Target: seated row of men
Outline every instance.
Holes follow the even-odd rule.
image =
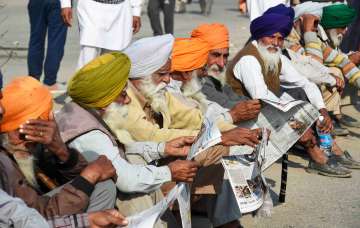
[[[2,146],[0,154],[0,188],[11,196],[21,198],[29,207],[34,208],[45,218],[90,212],[102,211],[116,207],[124,217],[136,214],[154,205],[178,182],[192,183],[192,203],[194,207],[204,210],[214,227],[239,227],[240,212],[228,182],[223,181],[224,171],[219,162],[223,155],[227,155],[243,144],[254,147],[259,143],[260,130],[237,127],[238,123],[257,118],[261,109],[260,98],[278,99],[285,90],[298,99],[305,99],[315,106],[326,119],[320,130],[330,132],[333,127],[322,93],[309,77],[297,67],[298,55],[312,54],[309,67],[329,66],[339,68],[350,83],[360,88],[360,71],[348,57],[324,43],[316,35],[314,26],[308,31],[309,13],[306,9],[294,23],[294,9],[279,5],[268,10],[260,17],[250,23],[251,41],[227,64],[229,53],[229,34],[227,28],[220,24],[204,24],[193,30],[190,38],[178,38],[168,35],[139,39],[122,52],[111,52],[98,57],[79,70],[68,82],[68,95],[73,99],[53,115],[52,98],[48,90],[32,77],[19,77],[4,88],[1,101],[3,117],[0,126],[2,137]],[[299,142],[309,154],[310,158],[308,170],[332,177],[351,177],[351,169],[360,169],[360,163],[354,160],[335,143],[331,154],[326,154],[317,145],[315,132],[309,129]],[[196,156],[193,161],[184,160],[194,139],[199,132],[205,117],[215,121],[222,134],[221,143]],[[156,227],[175,226],[176,220],[170,210],[157,222]],[[332,22],[331,15],[327,15],[324,7],[321,23],[327,26],[343,26],[341,17]],[[335,90],[326,90],[334,97],[343,87],[343,79],[334,77],[328,72],[326,76],[333,77]],[[208,72],[225,72],[228,85],[223,86],[216,77],[209,76]],[[303,37],[298,32],[297,40],[289,38],[299,24]],[[282,53],[284,39],[289,43],[288,52]],[[344,17],[348,25],[351,20]],[[297,52],[288,53],[296,48]]]

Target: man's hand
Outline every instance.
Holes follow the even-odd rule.
[[[65,144],[62,140],[59,133],[56,122],[52,119],[48,120],[50,121],[36,119],[38,120],[29,120],[24,124],[20,126],[19,132],[25,135],[25,139],[32,142],[39,143],[44,145],[56,156],[62,161],[67,161],[69,154],[67,148]]]
[[[104,181],[115,176],[116,172],[110,160],[109,160],[103,155],[102,155],[98,157],[98,159],[92,162],[82,171],[80,175],[91,183],[96,184],[98,182]]]
[[[253,130],[246,128],[242,128],[238,127],[225,132],[222,132],[222,140],[221,144],[225,146],[246,145],[253,147],[255,147],[259,142],[259,140],[261,136],[261,129],[253,129]]]
[[[317,28],[319,21],[319,17],[316,16],[311,14],[305,14],[301,16],[300,19],[302,21],[304,32],[314,32],[318,29]]]
[[[138,33],[141,27],[141,17],[139,16],[133,16],[133,34],[134,34]]]
[[[171,172],[172,178],[173,181],[180,182],[193,182],[195,176],[198,169],[199,165],[197,162],[188,160],[176,160],[176,161],[169,163],[168,166]]]
[[[355,52],[349,55],[348,57],[350,61],[356,65],[359,65],[360,63],[360,52],[358,51],[356,52]]]
[[[319,110],[320,113],[324,118],[323,122],[321,123],[322,124],[318,123],[318,128],[319,126],[320,130],[326,133],[330,133],[330,132],[333,128],[333,126],[331,118],[328,113],[326,109],[324,108]]]
[[[260,100],[248,100],[246,101],[242,101],[235,105],[229,112],[232,117],[234,123],[236,123],[247,120],[253,119],[257,117],[260,111],[261,107]]]
[[[313,130],[310,127],[303,135],[299,140],[298,142],[306,148],[310,148],[314,147],[317,143],[316,138],[315,138]]]
[[[128,222],[125,217],[116,210],[114,209],[110,209],[108,210],[95,212],[91,212],[88,214],[88,218],[90,226],[90,228],[99,228],[120,226],[121,227],[125,226],[129,223]]]
[[[191,146],[194,141],[194,137],[180,137],[165,143],[165,155],[169,156],[178,157],[184,157],[188,155]]]
[[[343,92],[345,86],[345,82],[340,78],[335,76],[334,77],[336,81],[336,87],[338,92],[341,93]]]
[[[61,15],[65,24],[70,27],[72,26],[72,8],[70,7],[65,7],[67,8],[62,8],[61,11]]]

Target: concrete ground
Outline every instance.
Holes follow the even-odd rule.
[[[271,184],[272,196],[275,204],[272,216],[268,218],[254,218],[250,215],[245,215],[240,221],[244,227],[284,227],[288,228],[301,227],[360,227],[360,171],[353,171],[352,178],[342,179],[330,178],[307,173],[304,169],[307,165],[308,160],[307,156],[299,153],[289,155],[290,164],[288,179],[286,203],[280,205],[277,201],[280,184],[281,165],[277,163],[267,170],[265,174]],[[231,38],[232,54],[242,46],[249,36],[249,19],[238,12],[236,0],[215,0],[211,16],[205,17],[199,14],[200,9],[197,2],[187,6],[187,13],[175,16],[175,37],[187,36],[192,28],[201,23],[219,22],[227,25],[230,31]],[[4,34],[0,38],[0,46],[12,46],[27,47],[29,35],[29,25],[26,6],[27,1],[19,0],[6,1],[0,0],[6,7],[0,10],[0,34]],[[79,49],[78,40],[78,27],[74,21],[73,27],[69,30],[65,53],[57,80],[64,83],[74,73],[77,61]],[[7,63],[3,65],[7,58],[7,52],[0,50],[0,66],[5,78],[5,83],[9,82],[14,76],[27,75],[26,51],[16,51]],[[360,129],[350,128],[351,136],[336,138],[337,142],[345,149],[351,151],[354,157],[360,160]],[[152,35],[146,12],[142,18],[143,27],[135,39]],[[352,105],[348,105],[343,108],[344,112],[356,119],[360,119],[359,106],[357,110]],[[208,227],[206,219],[196,218],[194,222],[194,227]],[[346,99],[345,104],[350,102]]]

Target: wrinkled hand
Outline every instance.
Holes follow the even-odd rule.
[[[95,184],[98,182],[104,181],[109,179],[115,176],[116,174],[115,168],[113,167],[112,162],[103,155],[102,155],[98,157],[98,159],[92,162],[82,171],[80,175],[91,183]]]
[[[133,34],[135,34],[139,32],[141,27],[141,17],[139,16],[133,16]]]
[[[173,181],[180,182],[193,182],[195,176],[198,169],[199,165],[197,162],[188,160],[176,160],[176,161],[169,163],[168,166],[171,172],[172,178]]]
[[[168,156],[180,157],[184,157],[187,156],[190,150],[191,146],[194,141],[194,137],[180,137],[165,143],[165,154]]]
[[[327,111],[324,107],[323,109],[320,109],[319,111],[324,118],[323,123],[320,124],[319,120],[317,123],[317,127],[318,126],[320,130],[326,133],[330,133],[333,128],[332,120]]]
[[[225,146],[246,145],[253,147],[255,147],[259,142],[259,140],[261,136],[261,129],[253,129],[253,130],[246,128],[242,128],[238,127],[225,132],[222,132],[222,140],[221,144]]]
[[[69,154],[67,148],[65,144],[62,140],[59,133],[56,122],[54,121],[52,117],[49,121],[45,120],[29,120],[24,124],[20,126],[19,132],[25,135],[25,139],[32,142],[39,143],[44,145],[62,161],[67,161]]]
[[[316,16],[311,14],[305,14],[300,17],[300,18],[302,21],[303,26],[304,30],[304,32],[315,32],[317,30],[317,26],[319,21],[319,17]]]
[[[354,65],[359,65],[360,63],[360,52],[358,51],[356,52],[355,52],[349,55],[348,57],[352,63],[356,64]]]
[[[110,209],[108,210],[95,212],[91,212],[88,214],[88,218],[90,226],[90,228],[99,228],[120,226],[121,227],[125,226],[129,223],[128,222],[125,217],[116,210],[114,209]]]
[[[299,140],[298,142],[307,148],[315,146],[317,143],[316,138],[315,138],[313,130],[310,127],[303,135]]]
[[[261,106],[260,100],[246,100],[248,101],[244,101],[240,102],[233,107],[229,112],[232,117],[234,123],[238,123],[239,122],[256,118],[260,112]]]
[[[334,76],[334,77],[336,81],[336,87],[338,91],[338,92],[342,93],[343,89],[344,91],[345,84],[344,80],[341,79],[341,78]]]
[[[65,7],[67,8],[62,8],[61,11],[61,15],[65,24],[70,27],[72,26],[72,8],[70,7]]]

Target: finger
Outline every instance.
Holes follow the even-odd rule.
[[[32,130],[24,129],[20,129],[19,132],[23,134],[28,135],[44,138],[44,137],[49,135],[49,133],[44,131],[38,130]]]
[[[185,138],[184,136],[184,142],[187,144],[192,144],[194,142],[195,138],[195,137],[190,136],[186,136]]]
[[[48,127],[33,125],[29,125],[25,124],[20,126],[20,131],[22,134],[23,132],[21,132],[22,130],[29,131],[43,132],[47,132],[48,133],[52,131],[52,128]]]
[[[44,138],[42,137],[37,136],[29,135],[26,134],[25,136],[26,140],[33,142],[44,144],[45,144]]]
[[[184,181],[190,183],[194,181],[194,179],[192,178],[188,178]]]
[[[197,167],[192,167],[194,168],[190,168],[190,172],[192,172],[196,173],[198,169]]]
[[[249,140],[246,139],[243,141],[243,145],[247,145],[251,147],[255,147],[255,144]]]
[[[109,213],[105,214],[108,216],[106,216],[107,220],[111,223],[108,225],[119,225],[124,226],[128,224],[128,221],[122,216],[114,216],[113,214]]]
[[[49,126],[53,124],[53,122],[51,121],[36,119],[31,119],[25,122],[27,123],[24,124],[31,125],[36,125],[45,126]]]

